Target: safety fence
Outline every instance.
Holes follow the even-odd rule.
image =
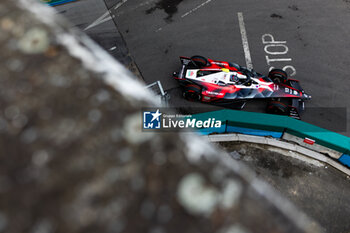
[[[156,81],[146,86],[146,88],[150,89],[155,95],[160,97],[160,100],[163,106],[168,106],[168,102],[170,98],[169,94],[165,91],[164,90],[162,85],[160,81]]]
[[[224,133],[238,133],[259,136],[266,136],[278,138],[296,143],[302,146],[329,156],[344,165],[350,167],[350,138],[345,136],[308,123],[285,116],[260,113],[249,112],[234,110],[228,110],[226,109],[217,111],[195,114],[191,117],[200,120],[205,120],[209,118],[214,118],[222,122],[221,127],[219,128],[203,128],[198,130],[203,134]]]

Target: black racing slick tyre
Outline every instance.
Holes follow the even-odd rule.
[[[194,64],[199,68],[201,68],[207,66],[209,62],[208,61],[205,57],[197,55],[196,56],[192,56],[191,59]]]
[[[184,87],[184,89],[183,94],[184,98],[190,101],[200,101],[201,99],[201,88],[197,85],[193,84],[189,84]]]
[[[268,77],[275,83],[285,83],[287,80],[288,76],[286,72],[281,69],[273,69],[269,72]]]
[[[288,115],[288,106],[285,104],[279,101],[272,101],[268,103],[267,108],[267,112],[272,114],[283,115]]]

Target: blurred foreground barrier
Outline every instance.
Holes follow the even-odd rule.
[[[71,29],[52,9],[34,1],[2,0],[0,4],[0,43],[1,47],[0,94],[0,232],[20,233],[127,232],[210,233],[214,232],[279,233],[320,232],[318,225],[296,209],[287,201],[231,158],[193,134],[168,133],[158,134],[141,132],[141,107],[155,105],[154,97],[119,64],[84,35]]]
[[[45,3],[51,6],[55,6],[71,2],[76,1],[78,0],[39,0],[42,1],[44,3]]]
[[[350,166],[350,138],[340,134],[312,125],[308,123],[285,116],[276,115],[232,110],[220,110],[218,111],[203,113],[193,115],[193,118],[200,119],[207,119],[208,117],[212,117],[222,122],[222,127],[218,129],[213,128],[200,131],[204,134],[217,133],[239,133],[260,136],[270,136],[275,138],[279,138],[296,143],[302,146],[329,156],[330,157],[337,160],[344,165]]]

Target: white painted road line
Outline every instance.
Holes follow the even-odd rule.
[[[110,20],[112,20],[112,18],[109,11],[106,11],[106,12],[92,23],[83,30],[85,31],[89,29],[99,25]],[[117,4],[114,8],[115,10],[122,6],[122,5],[128,1],[129,0],[123,0]]]
[[[242,41],[242,43],[244,51],[246,63],[246,67],[249,69],[253,69],[253,66],[250,53],[249,46],[248,42],[247,35],[244,22],[243,14],[242,12],[238,12],[238,18],[239,22],[240,30]]]
[[[182,15],[181,14],[181,18],[183,18],[198,10],[198,9],[211,2],[213,0],[208,0],[204,2],[191,10]],[[158,28],[158,29],[155,30],[156,33],[162,30],[163,28],[164,27],[168,25],[169,24],[164,24],[163,26]]]
[[[144,6],[150,5],[150,4],[155,2],[158,0],[150,0],[145,2],[144,2],[137,5],[133,7],[129,7],[126,11],[119,11],[114,15],[117,17],[121,16],[122,15],[127,13],[132,12],[137,9]]]
[[[112,19],[112,17],[110,15],[109,11],[106,12],[92,23],[83,30],[85,31],[96,26],[108,21]]]
[[[118,9],[120,7],[129,0],[123,0],[117,4],[116,5],[114,8],[114,9]]]
[[[213,0],[207,0],[207,1],[203,3],[189,11],[182,15],[181,18],[183,18],[194,12],[205,5],[212,1]]]

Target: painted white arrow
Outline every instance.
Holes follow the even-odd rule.
[[[112,20],[112,18],[110,14],[110,11],[106,11],[106,12],[92,23],[83,30],[85,31],[89,29],[97,26],[101,24],[110,20]],[[114,8],[115,10],[122,6],[122,5],[128,1],[129,0],[123,0],[121,1],[117,4],[116,5]]]
[[[112,19],[112,17],[110,15],[109,11],[106,12],[100,17],[84,29],[84,31],[88,30],[89,29],[99,25]]]

